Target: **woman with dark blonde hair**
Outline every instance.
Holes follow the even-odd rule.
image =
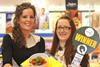
[[[63,16],[59,18],[56,23],[54,35],[53,42],[51,50],[51,54],[57,58],[61,63],[66,64],[63,66],[67,67],[66,66],[70,65],[72,61],[76,51],[73,45],[72,44],[72,39],[73,35],[76,30],[76,28],[74,22],[67,16]],[[84,58],[79,66],[83,67],[87,67],[88,63],[88,57],[87,56],[89,55],[85,55]]]
[[[34,32],[36,24],[36,11],[34,6],[29,3],[23,3],[19,5],[16,8],[14,20],[13,23],[14,21],[14,25],[13,30],[11,34],[6,34],[3,39],[2,47],[3,63],[3,67],[13,67],[11,66],[17,67],[15,66],[14,66],[12,62],[12,57],[13,59],[17,64],[19,67],[21,63],[22,63],[32,55],[36,53],[41,53],[45,52],[45,43],[43,38],[39,36],[33,34],[32,32]]]

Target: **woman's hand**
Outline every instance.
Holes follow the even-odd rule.
[[[71,67],[70,63],[69,65],[68,63],[68,67]],[[82,67],[80,65],[77,67]]]
[[[3,66],[4,67],[12,67],[12,65],[8,63]]]

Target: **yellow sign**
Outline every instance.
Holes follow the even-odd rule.
[[[77,33],[75,39],[75,40],[87,45],[88,46],[93,47],[91,48],[96,48],[97,43],[98,42],[94,40],[85,36],[81,34]]]

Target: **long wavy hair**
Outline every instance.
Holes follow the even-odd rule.
[[[29,3],[23,3],[21,4],[16,7],[14,21],[13,19],[14,25],[14,26],[12,34],[13,35],[15,44],[21,47],[25,46],[26,43],[25,38],[20,28],[20,25],[18,23],[19,19],[23,12],[23,10],[30,8],[33,10],[34,16],[35,18],[36,14],[36,11],[34,6]]]
[[[73,35],[76,30],[76,28],[74,22],[67,16],[63,16],[59,18],[56,23],[54,35],[53,42],[51,50],[51,54],[54,55],[55,55],[56,51],[57,52],[59,44],[59,39],[56,32],[57,28],[57,23],[58,25],[59,20],[64,19],[68,20],[71,27],[71,33],[68,39],[66,40],[65,47],[64,58],[65,56],[66,65],[70,64],[72,57],[73,56],[75,52],[74,47],[72,44],[72,39]]]

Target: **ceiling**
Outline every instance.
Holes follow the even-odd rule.
[[[33,0],[0,0],[0,6],[4,6],[5,4],[7,6],[15,5],[23,2],[28,2]],[[80,5],[81,4],[81,5],[90,4],[92,5],[92,4],[95,5],[96,4],[96,5],[100,5],[100,1],[99,0],[78,0],[78,3]],[[51,4],[55,4],[55,5],[63,5],[65,3],[65,0],[45,0],[46,2],[51,5]],[[36,0],[37,1],[37,0]],[[39,0],[40,1],[40,0]],[[41,0],[42,1],[42,0]],[[44,0],[43,0],[44,1]]]

